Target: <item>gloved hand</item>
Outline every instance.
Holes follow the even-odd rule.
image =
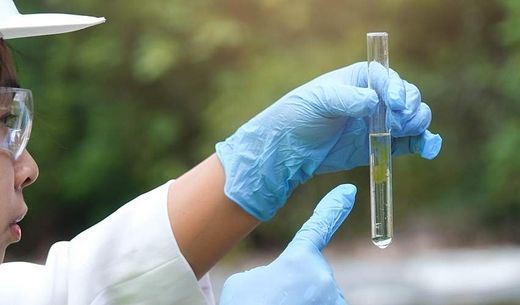
[[[356,188],[352,185],[345,184],[337,187],[326,195],[319,203],[310,219],[305,223],[288,246],[280,256],[269,265],[255,268],[246,272],[235,274],[226,280],[220,299],[220,305],[333,305],[342,305],[346,303],[340,290],[336,284],[332,270],[321,252],[328,243],[333,235],[349,214],[355,201]]]
[[[401,137],[393,140],[393,155],[419,153],[423,158],[432,159],[437,155],[441,146],[441,137],[426,130],[431,120],[431,112],[428,106],[421,102],[421,97],[417,87],[401,79],[395,71],[391,70],[389,76],[385,73],[371,75],[375,91],[367,88],[367,62],[361,62],[323,75],[292,91],[239,128],[233,135],[216,145],[216,151],[225,171],[225,194],[250,214],[262,221],[268,220],[283,206],[295,187],[317,174],[344,170],[368,164],[368,119],[378,102],[378,94],[391,110],[390,123],[393,137]]]

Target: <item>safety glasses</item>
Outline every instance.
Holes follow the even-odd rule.
[[[0,149],[8,152],[14,160],[18,159],[26,148],[31,132],[33,117],[33,103],[32,94],[30,90],[18,88],[0,87]]]

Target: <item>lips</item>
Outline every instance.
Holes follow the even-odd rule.
[[[18,215],[11,223],[9,227],[10,228],[10,232],[13,237],[15,242],[18,242],[21,238],[22,232],[21,228],[18,223],[23,219],[27,212],[27,207],[25,207],[23,211],[20,213]]]
[[[27,212],[27,208],[25,205],[23,211],[19,213],[12,223],[15,224],[16,224],[22,221],[22,220],[25,216]]]
[[[10,227],[10,231],[12,235],[14,238],[14,242],[17,242],[21,240],[22,233],[21,228],[18,224],[11,224]]]
[[[21,222],[25,215],[25,213],[21,214],[14,222],[16,224],[20,222]]]

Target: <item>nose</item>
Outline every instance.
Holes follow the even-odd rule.
[[[38,177],[39,171],[38,167],[35,161],[32,157],[26,149],[16,161],[15,166],[15,187],[18,189],[22,189],[26,187],[35,182]]]

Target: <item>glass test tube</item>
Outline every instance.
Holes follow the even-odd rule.
[[[369,120],[369,143],[370,165],[371,223],[371,234],[372,242],[380,248],[385,248],[391,243],[393,235],[393,214],[392,191],[391,142],[390,128],[387,125],[387,108],[379,92],[379,102],[375,111]],[[378,82],[387,81],[389,70],[388,43],[388,34],[384,32],[367,33],[368,77],[368,88],[376,87],[373,82]]]

